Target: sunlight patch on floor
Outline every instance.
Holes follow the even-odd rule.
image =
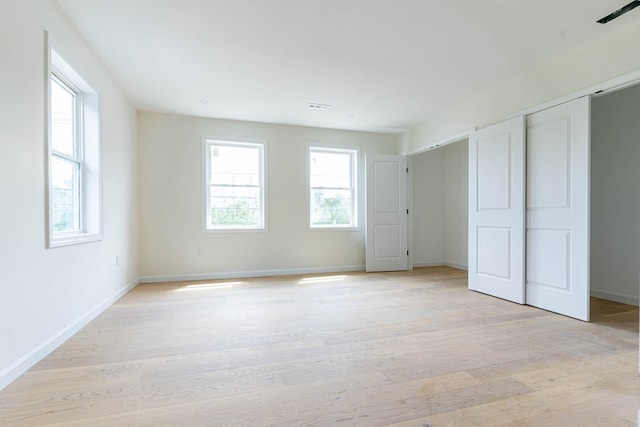
[[[299,281],[298,284],[310,284],[314,283],[333,282],[345,280],[344,279],[348,276],[344,275],[334,275],[330,276],[321,276],[304,278]]]

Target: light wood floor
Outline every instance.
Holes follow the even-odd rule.
[[[596,299],[592,300],[592,323],[585,323],[526,306],[522,306],[466,290],[466,272],[448,268],[424,268],[409,272],[374,274],[352,273],[336,277],[276,277],[246,280],[140,285],[36,366],[0,393],[0,425],[5,426],[348,426],[633,426],[640,408],[640,377],[638,373],[638,308]]]

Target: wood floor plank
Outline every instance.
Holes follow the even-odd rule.
[[[405,272],[336,274],[152,284],[137,287],[0,393],[0,425],[15,426],[381,426],[617,426],[633,425],[640,407],[640,376],[638,372],[638,307],[592,298],[592,322],[587,323],[467,290],[466,272],[446,267],[434,267]]]

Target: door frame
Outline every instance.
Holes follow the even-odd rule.
[[[407,166],[409,170],[407,188],[407,204],[409,211],[407,228],[409,233],[408,240],[409,255],[408,270],[413,270],[414,266],[414,250],[415,252],[413,235],[414,229],[413,225],[414,215],[413,179],[414,157],[452,144],[462,142],[468,139],[471,134],[477,130],[476,126],[474,128],[456,134],[438,141],[436,145],[426,148],[421,148],[406,154],[407,162]]]
[[[407,220],[407,246],[409,253],[407,261],[407,270],[410,271],[414,269],[414,250],[413,227],[414,211],[413,200],[413,158],[410,154],[405,156],[408,171],[407,176],[407,207],[408,211]]]

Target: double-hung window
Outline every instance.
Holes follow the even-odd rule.
[[[53,72],[51,77],[51,191],[52,219],[51,224],[54,234],[69,233],[77,233],[81,231],[81,177],[83,173],[82,147],[78,137],[81,132],[78,113],[81,96],[78,90],[64,81]]]
[[[205,230],[261,230],[265,228],[265,142],[241,142],[220,140],[204,138],[205,177]]]
[[[50,70],[48,82],[49,95],[48,110],[49,123],[48,154],[49,161],[48,174],[48,246],[53,247],[98,240],[101,238],[100,198],[99,114],[98,95],[55,49],[50,48]]]
[[[357,164],[358,152],[354,149],[344,149],[310,146],[309,151],[309,214],[310,220],[309,224],[311,228],[354,228],[358,226],[357,216]]]

